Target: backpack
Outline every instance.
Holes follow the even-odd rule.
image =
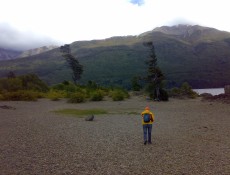
[[[144,122],[147,123],[151,121],[151,115],[147,113],[145,113],[143,117]]]

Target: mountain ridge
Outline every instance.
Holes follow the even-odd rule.
[[[3,60],[8,60],[20,58],[24,57],[28,57],[33,55],[40,54],[47,51],[57,48],[59,46],[52,45],[48,45],[50,46],[44,46],[36,48],[23,51],[18,51],[17,49],[17,51],[12,49],[8,49],[0,48],[0,61]]]
[[[53,49],[57,48],[59,46],[54,45],[50,45],[48,46],[44,46],[37,48],[27,50],[22,52],[18,57],[19,58],[26,57],[34,55],[40,54],[44,52],[46,52]]]
[[[20,51],[11,50],[2,48],[0,48],[0,61],[3,60],[9,60],[17,58],[21,53]]]

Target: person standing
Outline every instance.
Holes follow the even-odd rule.
[[[144,135],[144,145],[148,144],[147,143],[147,141],[150,145],[152,143],[151,139],[152,125],[154,121],[154,115],[150,110],[148,106],[147,106],[141,114],[142,118],[143,131]]]

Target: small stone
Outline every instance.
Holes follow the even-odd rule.
[[[94,117],[94,115],[90,115],[92,116],[88,116],[84,119],[87,121],[93,121]]]

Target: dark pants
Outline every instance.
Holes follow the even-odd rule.
[[[151,136],[152,128],[152,124],[144,124],[143,126],[144,138],[144,142],[148,142],[146,141],[151,142]]]

